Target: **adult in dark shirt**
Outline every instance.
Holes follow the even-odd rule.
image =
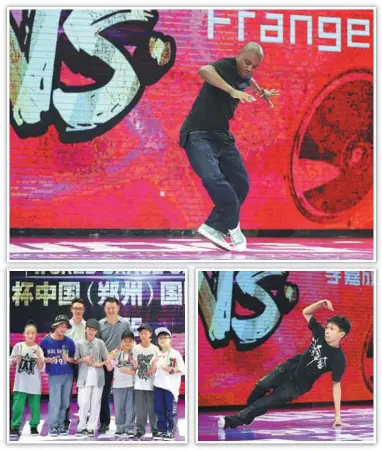
[[[130,323],[127,319],[119,315],[120,303],[116,298],[110,297],[106,297],[104,304],[105,317],[99,321],[99,337],[104,342],[109,353],[120,345],[122,335],[126,331],[131,331]],[[109,399],[113,380],[113,371],[109,371],[104,366],[105,382],[102,393],[100,415],[100,426],[98,430],[101,434],[106,433],[109,429],[110,421],[111,419]]]
[[[271,98],[280,93],[276,90],[266,90],[261,88],[252,77],[252,71],[259,66],[263,59],[263,50],[259,44],[251,42],[245,45],[236,57],[222,59],[199,68],[199,74],[205,81],[180,131],[180,145],[185,148],[188,158],[193,169],[201,179],[204,186],[214,204],[214,208],[205,223],[199,227],[198,232],[219,247],[228,250],[242,251],[246,249],[246,239],[241,231],[239,219],[240,208],[248,193],[249,187],[249,178],[241,156],[235,144],[235,139],[229,131],[229,122],[232,118],[239,102],[248,103],[255,101],[253,96],[244,92],[248,87],[272,106]],[[226,234],[230,235],[231,245],[225,239]]]
[[[308,349],[303,353],[299,354],[279,365],[272,371],[259,380],[247,400],[247,407],[235,415],[220,417],[218,423],[218,428],[234,428],[238,426],[251,424],[255,418],[265,413],[268,409],[275,408],[287,403],[309,391],[317,379],[325,372],[332,372],[333,394],[335,413],[334,426],[340,426],[344,425],[341,420],[340,412],[341,400],[341,382],[346,366],[346,360],[340,344],[341,339],[350,331],[351,324],[344,316],[334,316],[328,319],[326,329],[312,316],[320,307],[333,311],[332,303],[328,300],[322,300],[309,306],[303,310],[303,314],[308,323],[309,328],[312,332],[312,340]]]

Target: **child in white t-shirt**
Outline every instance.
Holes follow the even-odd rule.
[[[146,429],[147,417],[149,418],[150,425],[153,437],[154,439],[157,434],[157,419],[154,410],[154,396],[153,385],[155,369],[155,362],[159,355],[159,348],[151,343],[152,328],[148,325],[143,323],[138,329],[139,335],[141,342],[133,349],[133,363],[136,370],[134,390],[135,389],[136,429],[135,439],[140,439],[145,433]]]
[[[10,359],[11,367],[16,365],[16,369],[13,392],[13,401],[10,436],[19,436],[21,422],[25,407],[26,400],[28,399],[29,407],[31,414],[30,426],[32,435],[39,435],[37,428],[40,421],[41,376],[41,371],[45,368],[43,351],[40,346],[36,344],[37,331],[37,327],[34,321],[29,321],[24,328],[24,333],[25,340],[16,344],[13,348]]]
[[[160,348],[160,355],[155,365],[156,369],[154,380],[154,409],[157,416],[158,434],[156,439],[175,440],[174,431],[174,419],[173,414],[174,404],[178,399],[181,382],[181,377],[185,371],[185,367],[183,359],[180,353],[171,347],[171,333],[166,327],[160,327],[155,330]]]
[[[125,331],[121,337],[121,345],[110,353],[109,357],[111,357],[114,369],[113,394],[115,410],[115,420],[117,428],[115,434],[116,437],[128,436],[130,438],[134,438],[135,412],[135,395],[134,388],[135,370],[133,364],[133,350],[136,344],[133,331]]]

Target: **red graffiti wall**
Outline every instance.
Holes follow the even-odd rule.
[[[253,104],[240,105],[230,125],[252,181],[249,195],[242,209],[241,225],[246,229],[373,229],[373,10],[161,10],[148,11],[74,10],[10,11],[10,56],[10,228],[185,229],[195,229],[208,215],[212,204],[178,144],[179,130],[202,84],[197,72],[200,66],[223,57],[234,56],[246,41],[255,40],[264,47],[265,59],[254,75],[260,86],[281,90],[273,109],[260,99]]]

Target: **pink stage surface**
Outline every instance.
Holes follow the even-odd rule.
[[[80,260],[84,261],[107,260],[111,261],[130,260],[183,260],[192,261],[215,260],[238,261],[291,260],[295,261],[304,260],[318,261],[322,260],[369,261],[374,260],[373,238],[248,238],[248,249],[244,252],[232,252],[221,250],[203,238],[145,238],[127,237],[105,238],[42,238],[17,237],[10,240],[9,251],[9,260]]]

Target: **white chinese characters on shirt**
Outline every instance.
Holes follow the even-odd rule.
[[[319,339],[320,338],[314,338],[313,336],[311,346],[309,350],[309,352],[312,358],[314,358],[305,366],[307,367],[311,364],[317,361],[317,368],[321,370],[322,368],[326,367],[326,363],[327,357],[321,357],[321,355],[322,345],[318,345]]]

